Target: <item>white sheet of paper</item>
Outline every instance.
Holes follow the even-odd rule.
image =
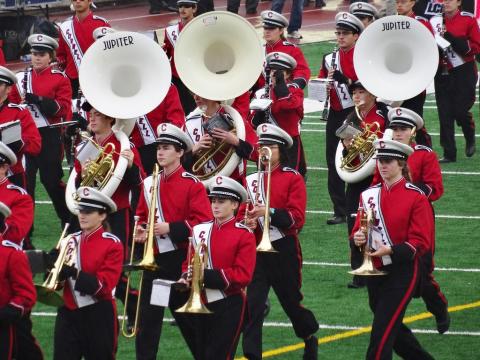
[[[256,99],[253,99],[250,104],[250,110],[259,110],[264,111],[270,107],[272,102],[273,101],[269,99],[260,98]]]
[[[21,129],[20,122],[19,120],[15,120],[7,123],[5,123],[0,126],[1,138],[2,142],[6,144],[10,144],[15,142],[21,140]]]
[[[86,161],[90,160],[94,160],[98,155],[99,151],[91,141],[85,141],[79,148],[76,155],[79,162],[83,165],[84,165]]]
[[[171,286],[174,282],[169,280],[161,279],[155,279],[153,282],[150,304],[157,306],[168,307],[169,301],[170,296]]]
[[[327,96],[327,90],[328,80],[326,79],[311,79],[308,83],[308,98],[323,102],[324,102]]]

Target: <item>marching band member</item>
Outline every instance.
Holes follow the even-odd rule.
[[[433,150],[425,146],[415,144],[412,139],[416,130],[422,128],[424,123],[423,119],[417,114],[409,109],[401,108],[395,108],[390,110],[388,114],[389,122],[389,126],[393,131],[393,139],[407,145],[410,145],[414,150],[407,160],[411,182],[423,191],[431,203],[437,200],[442,196],[444,191],[441,170],[437,157]],[[424,278],[422,282],[421,295],[428,309],[435,317],[439,333],[443,333],[448,330],[450,322],[450,317],[448,313],[448,303],[433,275],[434,267],[435,237],[435,230],[433,227],[432,242],[431,250],[421,257],[423,268]],[[376,171],[372,184],[376,184],[382,181],[380,174]]]
[[[372,255],[373,264],[377,269],[385,271],[388,275],[367,277],[367,282],[370,307],[374,315],[369,345],[366,359],[391,359],[393,350],[401,357],[407,359],[434,359],[421,346],[408,327],[402,323],[405,312],[418,284],[419,276],[418,264],[420,256],[430,249],[433,224],[433,218],[430,205],[424,193],[405,179],[404,174],[408,174],[407,157],[414,151],[411,147],[393,140],[381,139],[374,142],[377,153],[377,166],[383,180],[382,184],[370,188],[363,192],[360,199],[360,206],[364,211],[373,210],[374,223],[370,228],[369,238],[376,239],[367,251]],[[363,211],[359,211],[351,239],[358,247],[366,244],[366,235],[359,225]]]
[[[335,16],[336,26],[335,34],[337,39],[338,51],[325,56],[323,60],[321,69],[318,76],[320,78],[329,78],[335,80],[330,89],[331,108],[330,109],[326,127],[326,158],[328,170],[328,190],[334,209],[334,216],[326,221],[329,226],[346,222],[345,187],[345,182],[338,176],[335,165],[335,155],[337,146],[339,139],[336,135],[336,132],[353,108],[353,102],[348,90],[348,86],[358,80],[354,67],[353,58],[355,44],[364,28],[363,24],[358,18],[351,14],[344,12],[340,12]]]
[[[28,260],[20,245],[12,241],[0,234],[0,287],[2,290],[0,292],[0,359],[5,360],[18,359],[27,357],[20,357],[19,350],[26,350],[19,348],[24,345],[19,343],[19,337],[17,334],[17,327],[22,318],[28,315],[35,304],[36,300],[36,293]],[[12,211],[5,203],[0,202],[0,227],[4,228]],[[38,356],[34,353],[28,353],[28,359],[43,359],[41,351],[38,347]]]
[[[354,15],[361,20],[365,29],[376,20],[379,16],[379,12],[375,6],[367,2],[359,1],[354,1],[349,7],[349,12]]]
[[[3,40],[0,40],[0,66],[5,66],[6,64],[6,62],[3,50]]]
[[[96,28],[103,27],[109,27],[108,23],[105,19],[95,15],[91,12],[90,7],[93,1],[91,0],[72,0],[72,5],[75,11],[75,15],[69,18],[60,25],[60,29],[59,46],[57,52],[57,60],[60,66],[64,67],[66,74],[70,80],[72,91],[72,98],[77,98],[79,87],[78,72],[82,59],[83,55],[94,42],[93,32]]]
[[[304,178],[306,175],[307,167],[302,143],[300,135],[300,122],[302,121],[304,113],[303,105],[304,95],[302,90],[292,82],[292,74],[297,65],[295,59],[286,53],[278,52],[273,52],[267,55],[265,67],[270,73],[271,80],[269,90],[269,94],[263,95],[273,101],[271,107],[266,111],[262,111],[258,110],[254,112],[252,120],[253,127],[256,128],[262,123],[267,122],[275,124],[287,132],[293,138],[293,145],[287,150],[288,158],[287,165],[300,173]],[[261,92],[265,94],[264,89],[259,89],[257,93]]]
[[[480,33],[479,26],[473,14],[459,10],[462,0],[443,0],[444,12],[443,20],[446,32],[442,35],[451,45],[447,50],[448,75],[443,75],[438,71],[434,80],[436,99],[440,123],[440,143],[443,148],[443,157],[439,163],[456,162],[457,152],[455,138],[455,122],[460,125],[466,142],[464,154],[468,157],[472,157],[476,150],[475,137],[475,125],[473,117],[470,111],[475,101],[475,90],[478,77],[475,55],[480,53]],[[442,29],[438,29],[442,23],[438,16],[430,19],[430,23],[441,24],[433,27],[436,33],[442,34]]]
[[[157,146],[156,141],[156,130],[161,123],[171,123],[180,128],[185,127],[185,114],[182,107],[177,89],[175,85],[171,84],[169,89],[163,101],[154,109],[148,114],[138,117],[134,128],[130,136],[132,142],[138,150],[140,155],[142,164],[146,174],[151,174],[156,160],[156,152]]]
[[[275,125],[263,124],[258,127],[259,145],[269,147],[272,152],[271,164],[270,209],[265,209],[267,191],[266,184],[268,173],[261,172],[260,184],[258,184],[258,174],[252,174],[247,177],[247,190],[255,205],[254,209],[247,211],[247,222],[257,224],[255,234],[258,242],[262,238],[263,223],[265,214],[269,214],[271,223],[270,236],[274,248],[279,254],[271,254],[258,252],[253,279],[247,290],[247,301],[250,318],[243,331],[243,354],[249,359],[261,359],[262,349],[262,327],[264,316],[264,306],[272,286],[282,307],[292,323],[296,335],[305,341],[304,359],[317,359],[317,353],[318,343],[315,334],[319,327],[318,323],[313,313],[302,305],[301,280],[302,256],[298,233],[302,228],[305,221],[306,199],[306,188],[303,179],[299,173],[285,166],[286,148],[293,146],[293,140],[285,131]]]
[[[138,332],[136,338],[136,359],[156,359],[161,332],[164,313],[164,307],[151,305],[150,300],[153,280],[159,278],[177,281],[182,273],[182,263],[185,259],[190,231],[193,226],[199,223],[210,220],[212,216],[205,188],[192,174],[186,172],[181,165],[181,159],[185,152],[191,151],[193,144],[184,132],[172,124],[165,123],[159,125],[157,143],[157,161],[162,169],[158,177],[158,194],[156,211],[158,215],[154,230],[155,240],[155,261],[161,268],[157,271],[145,271],[143,279]],[[147,223],[150,206],[151,189],[153,188],[151,175],[145,179],[137,210],[139,218],[136,242],[146,242],[146,232],[142,225]]]
[[[42,144],[40,134],[30,113],[24,106],[9,102],[8,97],[12,90],[12,86],[18,81],[14,73],[4,67],[0,67],[0,125],[11,122],[16,120],[20,120],[21,134],[21,141],[15,147],[14,151],[17,158],[21,159],[25,153],[32,156],[37,156],[40,152]],[[9,179],[13,183],[24,188],[26,183],[25,172],[21,161],[19,161],[10,169]]]
[[[81,231],[74,233],[63,241],[72,250],[67,257],[60,272],[59,281],[64,281],[63,297],[64,305],[58,309],[55,325],[54,340],[54,359],[80,359],[83,355],[87,359],[114,359],[117,348],[118,324],[115,300],[112,295],[121,275],[123,260],[123,247],[120,239],[108,231],[109,227],[107,219],[108,213],[116,212],[116,206],[113,200],[94,188],[80,187],[77,192],[79,197],[78,204],[78,217]]]
[[[192,153],[189,159],[184,162],[187,165],[204,151],[215,145],[215,141],[223,141],[235,147],[235,152],[242,160],[230,176],[230,177],[244,185],[246,173],[246,159],[250,158],[253,152],[256,136],[250,124],[242,117],[245,128],[245,140],[240,139],[233,133],[217,127],[208,133],[204,126],[211,118],[218,116],[226,117],[228,121],[233,121],[230,116],[223,107],[220,101],[205,99],[198,95],[194,94],[194,98],[199,111],[195,111],[189,114],[186,119],[185,131],[193,144]],[[207,173],[214,171],[217,167],[225,158],[225,154],[218,152],[204,167],[204,172]]]
[[[64,174],[62,169],[63,149],[61,138],[62,127],[49,127],[71,118],[71,87],[68,78],[60,71],[53,68],[51,63],[54,59],[55,49],[59,46],[56,40],[44,34],[34,34],[28,37],[28,42],[31,47],[32,61],[32,66],[17,74],[18,79],[17,86],[18,93],[28,107],[41,136],[42,148],[37,156],[25,155],[26,167],[27,189],[30,195],[35,199],[36,176],[38,170],[40,173],[40,179],[52,201],[55,211],[63,226],[69,219],[69,212],[65,202],[65,185],[62,180]]]
[[[178,36],[182,30],[195,16],[197,12],[197,0],[178,0],[177,3],[180,20],[178,23],[166,27],[165,29],[164,42],[162,46],[170,61],[172,72],[172,81],[178,89],[180,100],[185,114],[188,114],[195,109],[195,103],[191,93],[180,78],[175,66],[174,55],[174,51]]]
[[[264,29],[263,36],[266,42],[265,47],[265,54],[267,55],[273,52],[283,52],[293,57],[297,63],[297,65],[293,72],[292,78],[293,78],[292,82],[302,89],[304,89],[310,77],[310,70],[303,53],[300,48],[286,40],[284,33],[285,28],[289,24],[287,19],[282,14],[269,10],[261,13],[262,24]],[[266,74],[262,74],[257,83],[258,88],[264,87]]]
[[[189,265],[199,244],[202,243],[206,245],[205,251],[208,257],[204,271],[204,286],[206,306],[213,314],[203,314],[173,313],[185,339],[195,359],[233,359],[235,354],[247,306],[246,301],[245,288],[251,282],[255,266],[256,246],[255,237],[250,229],[236,221],[236,216],[240,205],[246,201],[247,195],[246,190],[237,182],[230,178],[222,176],[216,176],[211,184],[209,194],[214,220],[193,226],[192,232],[193,236],[189,251],[191,257],[186,259],[183,265],[183,274],[179,281],[190,288]]]

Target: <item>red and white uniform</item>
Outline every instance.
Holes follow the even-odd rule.
[[[78,70],[83,56],[89,47],[94,43],[93,32],[96,29],[100,27],[110,27],[106,19],[95,15],[91,12],[81,21],[75,16],[69,18],[64,22],[60,26],[59,46],[56,53],[58,62],[65,65],[65,74],[71,79],[78,79]]]
[[[171,123],[182,129],[185,124],[185,115],[182,107],[177,89],[175,85],[171,84],[166,96],[162,102],[153,110],[147,114],[138,118],[130,136],[132,142],[137,148],[154,143],[157,136],[157,128],[160,123]]]
[[[274,124],[286,131],[290,136],[295,137],[300,136],[300,122],[302,121],[304,114],[303,102],[304,98],[303,90],[290,83],[288,85],[289,95],[278,99],[272,87],[270,90],[270,98],[272,102],[270,110],[271,120]]]
[[[11,215],[5,219],[5,227],[2,233],[2,237],[16,244],[21,246],[23,240],[28,233],[33,223],[34,217],[34,208],[31,196],[22,188],[13,184],[6,178],[0,181],[0,200],[11,209]]]
[[[207,221],[212,218],[211,207],[203,184],[191,174],[186,172],[180,164],[177,169],[167,176],[162,170],[159,174],[156,222],[165,222],[169,223],[170,229],[170,233],[166,235],[156,237],[155,246],[155,253],[161,253],[187,247],[187,239],[192,227],[202,222]],[[151,192],[153,188],[152,180],[152,176],[148,176],[143,183],[143,190],[140,196],[138,205],[136,215],[140,217],[139,224],[143,224],[148,222],[148,218],[151,196]]]
[[[20,103],[22,98],[25,94],[25,88],[27,93],[32,93],[38,96],[54,99],[58,106],[58,110],[53,116],[47,117],[41,113],[37,105],[33,104],[28,104],[27,106],[38,128],[39,128],[71,119],[72,115],[71,108],[71,101],[72,91],[70,82],[63,72],[55,70],[51,65],[41,71],[36,71],[30,68],[22,72],[17,73],[17,86],[13,88],[8,100],[14,103]]]
[[[186,272],[195,251],[196,246],[203,241],[208,247],[208,263],[206,268],[215,270],[222,277],[225,287],[222,289],[211,289],[205,288],[205,294],[208,302],[212,302],[234,294],[243,294],[243,291],[251,281],[255,267],[256,255],[256,244],[255,237],[251,231],[243,225],[236,222],[234,216],[222,223],[215,220],[197,225],[192,229],[194,249],[191,243],[189,252],[191,257],[184,262],[182,268],[182,272]]]
[[[168,58],[169,58],[172,72],[172,76],[179,78],[179,76],[175,66],[174,55],[174,51],[179,34],[185,25],[181,22],[176,23],[178,24],[171,25],[165,28],[164,41],[163,46],[162,46]]]
[[[145,176],[138,151],[131,143],[130,148],[134,155],[133,166],[137,167],[139,171],[139,176],[135,179],[130,179],[130,183],[126,181],[127,174],[124,176],[117,189],[111,197],[117,207],[117,211],[130,207],[130,192],[134,186],[141,186],[142,180]],[[114,132],[113,132],[100,143],[98,143],[94,135],[93,140],[102,147],[105,147],[107,143],[112,143],[115,147],[115,152],[112,158],[115,164],[117,164],[121,150],[121,145]],[[74,167],[77,173],[77,179],[79,181],[82,167],[81,163],[76,158],[74,165]],[[83,142],[77,147],[77,151],[82,146]],[[126,174],[131,170],[127,167]],[[132,180],[135,184],[131,184]]]
[[[376,257],[372,258],[375,266],[379,268],[392,263],[392,259],[404,257],[412,259],[416,256],[420,256],[429,251],[432,245],[432,238],[434,222],[431,207],[427,198],[420,189],[402,178],[389,187],[384,183],[371,187],[362,193],[360,200],[360,205],[364,210],[373,209],[375,213],[376,225],[381,232],[383,244],[393,247],[394,251],[393,256],[385,256],[380,259]],[[359,230],[361,216],[359,211],[351,236]]]
[[[20,120],[21,134],[23,145],[20,150],[15,154],[18,160],[16,164],[10,168],[10,175],[14,175],[25,172],[21,160],[24,153],[33,156],[39,155],[41,148],[41,136],[30,113],[25,106],[11,103],[5,103],[0,105],[0,124],[2,124],[17,120]]]
[[[407,15],[408,17],[413,18],[420,22],[421,23],[433,34],[434,34],[434,30],[433,30],[432,26],[427,18],[421,16],[417,16],[414,12],[412,12],[408,15]]]
[[[114,300],[113,293],[121,274],[123,262],[123,247],[121,241],[114,235],[105,231],[102,226],[86,236],[83,232],[74,233],[71,240],[76,243],[75,266],[79,272],[77,279],[67,278],[63,293],[63,298],[67,309],[72,310],[95,303],[100,300],[111,301],[114,305]],[[79,281],[82,272],[95,277],[99,287],[93,295],[82,294],[75,290],[75,282]]]
[[[339,111],[354,106],[347,84],[342,84],[335,81],[334,84],[330,89],[330,104],[332,110]],[[358,80],[354,67],[353,59],[354,53],[354,46],[350,49],[345,51],[339,48],[337,52],[335,61],[336,69],[354,82]],[[318,75],[318,78],[327,78],[332,60],[333,52],[323,57],[322,66]]]

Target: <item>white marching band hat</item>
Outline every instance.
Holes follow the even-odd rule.
[[[17,158],[15,154],[4,142],[0,141],[0,163],[8,162],[11,165],[15,165],[17,162]]]
[[[109,213],[114,213],[117,209],[115,202],[109,197],[102,193],[98,190],[94,188],[90,187],[79,187],[76,193],[77,197],[76,203],[79,211],[84,210],[103,210]]]
[[[292,70],[296,68],[297,64],[296,60],[291,56],[285,53],[281,52],[272,52],[266,56],[266,66],[272,69],[279,69]]]
[[[359,1],[352,3],[349,7],[349,12],[354,15],[357,16],[363,16],[377,18],[379,17],[379,13],[377,9],[374,5],[364,2]]]
[[[1,202],[0,203],[0,214],[5,218],[9,217],[11,214],[11,210],[5,203]]]
[[[156,139],[156,143],[165,143],[177,145],[181,148],[187,152],[193,149],[193,143],[186,133],[176,126],[172,124],[168,123],[161,123],[157,128],[157,133],[158,135]]]
[[[6,83],[8,85],[12,85],[16,83],[17,81],[16,75],[6,67],[0,66],[0,82]]]
[[[241,184],[229,177],[225,176],[215,176],[213,180],[209,186],[209,197],[228,198],[241,202],[245,202],[247,199],[247,193],[245,188]]]
[[[417,113],[412,110],[405,108],[401,107],[397,107],[389,110],[388,114],[388,118],[389,122],[388,127],[391,128],[396,126],[407,127],[411,128],[415,127],[417,130],[423,128],[424,124],[423,120]]]
[[[177,6],[180,6],[182,4],[193,5],[197,5],[198,3],[198,1],[196,0],[178,0],[177,2]]]
[[[97,40],[108,34],[116,32],[116,30],[110,27],[102,26],[104,27],[99,27],[94,30],[92,34],[94,40]]]
[[[376,155],[375,155],[377,159],[386,158],[392,158],[402,160],[406,160],[410,154],[412,154],[414,150],[411,146],[404,144],[394,140],[386,139],[378,139],[373,142],[373,144],[376,150]]]
[[[57,49],[59,45],[57,41],[53,38],[47,35],[43,34],[33,34],[29,36],[27,41],[30,46],[32,51],[37,51],[41,52],[48,51],[53,51]]]
[[[349,30],[354,32],[355,33],[360,33],[364,30],[364,26],[360,19],[359,19],[354,15],[350,13],[346,12],[339,12],[335,17],[336,28],[339,28]]]
[[[266,145],[279,144],[285,146],[289,149],[293,144],[293,140],[291,136],[285,131],[279,127],[275,125],[266,123],[267,124],[261,124],[258,126],[256,131],[259,138],[258,144],[262,145]]]
[[[265,10],[267,11],[262,11],[260,15],[262,20],[263,26],[265,28],[275,28],[277,27],[282,28],[287,27],[289,23],[288,19],[279,13],[276,12],[271,10]]]

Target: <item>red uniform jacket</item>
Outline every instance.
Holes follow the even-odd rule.
[[[431,203],[432,202],[437,200],[442,196],[444,191],[441,170],[436,154],[433,150],[425,146],[412,144],[414,151],[408,158],[407,163],[410,173],[412,183],[423,191]],[[382,179],[377,168],[376,168],[372,184],[372,186],[382,182]]]
[[[18,245],[21,245],[22,241],[29,231],[33,223],[34,217],[34,207],[32,199],[28,193],[22,188],[10,183],[10,181],[6,178],[0,181],[0,198],[11,210],[11,215],[5,219],[5,227],[2,233],[3,238],[13,242]]]
[[[138,148],[153,143],[157,136],[157,127],[162,123],[171,123],[178,127],[183,129],[185,122],[185,115],[180,101],[178,92],[175,86],[172,83],[165,98],[156,108],[146,115],[139,117],[133,130],[130,136],[132,143]]]
[[[337,70],[341,70],[343,74],[354,82],[358,80],[354,67],[353,59],[355,46],[346,51],[338,49],[336,57]],[[330,99],[331,109],[338,111],[342,111],[342,106],[340,101],[338,97],[337,91],[331,86],[330,93]],[[327,78],[328,73],[328,69],[330,65],[325,63],[325,56],[322,62],[322,66],[317,77],[322,78]],[[347,96],[347,94],[343,94],[342,96]],[[338,64],[340,64],[340,69],[339,69]]]
[[[29,92],[33,92],[33,94],[55,100],[58,106],[58,110],[56,114],[46,119],[49,124],[54,124],[71,119],[72,115],[71,106],[71,101],[72,91],[69,79],[65,75],[63,72],[56,70],[50,66],[39,72],[30,69],[26,70],[31,74],[31,86],[33,91],[26,90]],[[17,87],[13,87],[9,99],[12,103],[20,103],[22,99],[21,98],[20,93],[24,93],[25,86],[23,83],[23,77],[24,71],[16,75],[20,74],[22,79],[22,83],[17,83]],[[34,120],[35,120],[35,109],[27,105],[31,113]],[[21,87],[20,92],[18,87]]]
[[[75,41],[79,46],[83,54],[84,54],[90,46],[94,43],[93,32],[96,28],[110,26],[104,18],[94,15],[91,11],[84,20],[80,21],[75,15],[65,21],[73,20],[74,34],[70,34],[70,39],[60,30],[59,42],[59,46],[56,53],[58,63],[65,64],[65,73],[70,79],[74,79],[78,78],[78,71],[73,58],[69,45],[68,46],[69,41]]]
[[[208,268],[216,271],[221,277],[224,287],[220,289],[228,296],[241,293],[252,280],[256,259],[256,244],[255,237],[251,231],[243,225],[235,222],[235,217],[233,217],[221,224],[214,220],[209,223],[212,225],[209,239],[208,234],[204,234],[203,238],[196,240],[205,241],[208,247],[209,263]],[[185,260],[182,267],[182,272],[185,272],[194,254],[194,250],[190,244],[189,254],[190,258]]]
[[[6,61],[4,55],[2,47],[3,47],[3,41],[0,40],[0,66],[4,66],[6,65]]]
[[[244,120],[248,118],[250,111],[250,92],[248,91],[244,93],[235,98],[231,106],[236,110],[237,110]]]
[[[32,118],[30,113],[25,106],[9,103],[10,104],[5,103],[0,106],[0,124],[2,124],[20,119],[21,129],[21,134],[23,145],[20,150],[16,154],[18,160],[16,164],[9,170],[14,174],[24,173],[24,169],[21,160],[24,154],[35,156],[39,154],[41,149],[41,136]]]
[[[120,240],[114,235],[105,231],[101,225],[100,227],[88,235],[81,232],[73,234],[77,242],[77,254],[80,250],[80,265],[76,265],[77,269],[80,270],[77,279],[77,285],[82,276],[82,272],[95,277],[98,287],[93,295],[96,300],[114,301],[113,292],[119,280],[122,271],[123,259],[123,246]],[[73,310],[78,307],[73,294],[69,281],[66,281],[64,289],[63,296],[66,308]]]
[[[273,89],[270,89],[270,98],[272,101],[271,110],[271,114],[277,123],[279,127],[286,131],[290,136],[295,137],[300,135],[300,131],[299,126],[304,114],[303,102],[304,98],[303,90],[288,83],[289,95],[282,98],[277,98]]]
[[[466,55],[462,56],[464,61],[467,62],[474,61],[476,54],[480,53],[480,31],[478,23],[473,14],[466,12],[457,11],[457,13],[452,17],[445,17],[445,21],[446,31],[450,33],[454,36],[468,40],[469,50]]]
[[[161,208],[163,213],[164,221],[169,223],[170,227],[169,237],[176,246],[183,248],[187,248],[187,241],[191,228],[199,223],[207,221],[212,218],[211,208],[206,191],[202,183],[192,175],[186,172],[180,164],[175,171],[167,176],[162,170],[159,174],[159,189]],[[140,217],[139,224],[145,224],[148,220],[150,196],[151,189],[146,189],[144,187],[139,199],[136,215]],[[155,245],[155,251],[158,252],[158,247]],[[147,203],[146,196],[149,199]]]
[[[165,29],[164,38],[164,42],[162,46],[168,58],[169,58],[172,72],[172,76],[179,78],[179,76],[175,66],[174,55],[174,51],[175,45],[179,35],[184,26],[183,22],[179,22],[166,28]]]
[[[130,143],[130,149],[134,153],[134,158],[132,167],[136,166],[138,169],[138,177],[134,174],[132,168],[127,168],[122,180],[117,189],[112,196],[112,199],[116,204],[118,210],[124,209],[130,207],[130,191],[135,187],[140,187],[142,180],[146,176],[142,166],[140,156],[137,149]],[[115,152],[113,155],[113,160],[115,164],[118,162],[120,151],[121,153],[121,147],[120,143],[113,132],[99,145],[103,147],[108,143],[114,144],[115,148]],[[77,173],[77,184],[80,180],[81,169],[81,164],[76,158],[74,166]],[[128,175],[131,170],[132,176]],[[93,140],[97,142],[94,135]]]
[[[431,207],[426,196],[416,187],[409,183],[403,178],[398,181],[389,187],[383,183],[375,186],[380,188],[380,208],[373,208],[376,212],[376,218],[382,217],[386,228],[393,245],[392,263],[407,261],[413,259],[416,254],[422,255],[431,248],[434,222]],[[359,230],[360,226],[360,213],[358,211],[355,224],[351,234],[351,239],[353,239],[353,234]],[[373,259],[374,265],[378,268],[382,266],[379,258],[375,257]],[[367,203],[372,207],[373,204],[369,198]]]

